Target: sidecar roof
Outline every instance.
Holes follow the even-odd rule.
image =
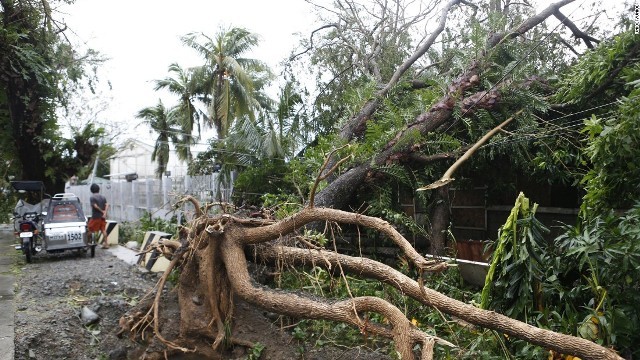
[[[14,189],[20,191],[20,190],[27,191],[44,191],[44,185],[42,181],[11,181],[11,184]]]

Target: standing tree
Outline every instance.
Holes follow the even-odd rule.
[[[270,78],[270,73],[266,65],[258,60],[242,57],[249,51],[258,44],[258,37],[245,29],[239,28],[233,28],[227,31],[220,31],[213,39],[201,33],[192,33],[182,38],[184,44],[196,50],[205,59],[205,64],[194,69],[194,75],[200,83],[200,88],[204,90],[203,97],[208,106],[210,125],[215,127],[219,139],[224,139],[228,134],[234,120],[245,115],[255,120],[255,111],[261,106],[259,102],[262,80],[265,76]]]
[[[142,119],[154,131],[158,134],[151,157],[152,161],[157,161],[156,175],[160,178],[165,173],[170,153],[170,141],[175,144],[179,144],[179,139],[178,135],[181,133],[181,129],[178,125],[176,120],[175,113],[167,109],[160,99],[158,103],[155,107],[148,107],[139,111],[136,117]]]
[[[182,132],[179,137],[179,143],[176,144],[177,154],[181,160],[191,161],[192,159],[190,148],[198,137],[194,137],[193,132],[197,126],[199,136],[200,132],[200,119],[205,116],[195,106],[196,95],[199,91],[198,88],[199,84],[195,80],[193,76],[193,71],[183,69],[178,64],[174,63],[169,66],[169,72],[175,76],[156,81],[155,90],[166,89],[173,94],[179,96],[179,103],[171,110],[174,114],[176,121],[180,127]]]
[[[63,191],[64,181],[79,170],[75,165],[73,146],[60,145],[67,141],[56,134],[58,128],[56,110],[59,106],[64,106],[78,85],[78,81],[87,75],[84,70],[84,64],[99,61],[92,50],[85,56],[80,56],[63,37],[67,27],[53,17],[52,7],[57,1],[26,2],[10,0],[1,0],[0,5],[0,122],[7,131],[5,136],[12,140],[3,139],[4,148],[16,162],[11,163],[18,169],[18,178],[44,181],[47,191]]]

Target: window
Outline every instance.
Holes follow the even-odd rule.
[[[55,222],[78,221],[82,221],[79,216],[77,208],[75,204],[67,203],[59,204],[54,205],[51,217],[51,221]]]

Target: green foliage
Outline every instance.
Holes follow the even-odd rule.
[[[139,220],[139,229],[143,231],[158,231],[165,232],[171,234],[175,234],[177,230],[177,224],[175,216],[169,221],[159,218],[153,218],[151,214],[145,213]]]
[[[585,153],[593,166],[582,180],[587,192],[582,207],[583,211],[599,214],[611,208],[628,208],[640,199],[640,193],[638,183],[640,176],[640,167],[637,163],[640,153],[640,85],[636,81],[634,88],[628,96],[621,99],[618,107],[610,118],[593,117],[585,122],[584,132],[588,134],[588,144],[585,149]],[[640,66],[636,66],[636,76],[640,76]]]
[[[179,283],[180,274],[180,270],[176,268],[173,268],[171,272],[167,278],[167,282],[173,285],[173,286],[177,286]]]
[[[119,241],[123,243],[130,241],[137,241],[140,245],[144,239],[144,236],[147,231],[157,231],[164,232],[174,235],[177,231],[177,219],[174,217],[169,221],[158,218],[153,218],[151,214],[145,212],[138,221],[132,222],[121,222],[119,225]]]
[[[178,136],[180,129],[176,121],[177,119],[170,110],[165,107],[161,100],[158,100],[158,104],[154,106],[141,109],[136,115],[136,118],[141,119],[154,131],[158,134],[151,157],[151,160],[157,163],[155,173],[158,178],[162,177],[166,170],[167,164],[169,160],[170,148],[170,141],[177,145],[179,143]]]
[[[637,47],[640,37],[629,30],[601,43],[597,48],[589,52],[576,64],[570,67],[568,73],[559,83],[559,87],[554,100],[558,103],[584,104],[587,100],[590,106],[615,100],[625,90],[625,80],[620,77],[613,77],[617,68],[621,67],[623,75],[626,71],[632,71],[635,61],[627,62],[632,58],[637,56],[639,51]],[[608,82],[612,82],[599,93],[593,92]]]
[[[520,193],[510,214],[505,223],[499,230],[498,239],[493,245],[495,249],[492,255],[481,298],[481,307],[495,309],[509,316],[525,321],[529,321],[531,316],[531,309],[539,305],[540,287],[540,282],[545,269],[545,263],[539,255],[546,244],[542,234],[548,231],[535,217],[537,203],[530,206],[529,199]]]
[[[318,138],[315,144],[308,146],[304,151],[304,157],[297,157],[291,160],[288,172],[284,174],[285,179],[293,185],[301,199],[307,199],[310,191],[327,156],[339,143],[334,136],[324,136]],[[351,154],[355,147],[350,146],[338,152],[337,151],[336,156],[341,158]],[[348,161],[336,172],[340,174],[342,169],[353,163]],[[326,185],[326,181],[322,181],[318,190],[319,192]]]
[[[635,358],[640,352],[635,345],[640,341],[640,317],[636,311],[640,298],[640,203],[636,203],[630,210],[620,216],[613,213],[588,219],[580,226],[568,229],[567,233],[555,239],[555,262],[553,267],[548,268],[544,285],[545,297],[549,303],[554,305],[557,312],[570,329],[577,329],[577,335],[607,346],[613,346],[623,354],[632,354]]]
[[[5,224],[10,223],[10,219],[12,215],[15,206],[17,202],[17,200],[14,193],[8,191],[8,184],[3,184],[0,187],[0,223]],[[0,181],[0,184],[4,182]]]
[[[282,194],[272,194],[268,193],[261,196],[261,198],[263,207],[269,209],[276,219],[282,219],[292,215],[300,211],[303,205],[300,201],[300,199],[292,195]]]
[[[143,240],[144,235],[145,234],[137,230],[135,223],[124,221],[126,222],[120,222],[118,227],[119,231],[118,235],[119,237],[119,242],[125,243],[128,241],[135,241],[141,244]]]
[[[552,120],[554,125],[550,124],[540,127],[537,133],[537,153],[534,159],[536,173],[543,175],[551,181],[560,181],[566,184],[581,185],[588,189],[582,207],[583,213],[590,208],[597,213],[609,207],[627,208],[639,198],[631,196],[625,202],[623,194],[636,194],[637,190],[631,185],[638,176],[632,160],[638,155],[634,151],[638,140],[637,111],[638,93],[636,80],[640,77],[640,69],[637,60],[639,37],[628,31],[611,39],[601,42],[597,48],[589,51],[564,73],[556,85],[557,90],[551,101],[563,103],[567,114]],[[579,126],[585,124],[581,133]]]
[[[419,236],[424,238],[429,236],[427,231],[422,224],[417,223],[413,217],[406,214],[400,207],[398,196],[399,191],[415,188],[415,181],[409,177],[410,175],[404,168],[397,166],[388,166],[379,168],[380,171],[388,175],[395,177],[383,186],[374,186],[373,191],[367,198],[368,207],[367,214],[371,216],[377,216],[387,221],[400,232],[409,236]],[[391,186],[388,184],[397,181],[401,184]]]
[[[194,69],[199,83],[197,95],[205,101],[209,113],[207,119],[214,127],[219,139],[224,139],[229,133],[234,121],[245,116],[254,119],[256,111],[266,97],[261,92],[272,75],[266,64],[261,61],[246,57],[247,53],[259,44],[259,36],[243,28],[231,27],[221,29],[212,37],[199,33],[190,33],[181,38],[183,44],[194,49],[203,59],[204,64]]]
[[[261,358],[262,352],[265,348],[265,346],[259,342],[256,342],[249,350],[249,354],[247,355],[246,360],[257,360]]]
[[[481,300],[482,306],[495,309],[534,325],[582,337],[606,346],[611,346],[623,354],[639,354],[634,346],[640,339],[640,318],[635,310],[640,298],[640,202],[623,215],[610,214],[594,217],[573,228],[567,228],[566,233],[556,238],[553,244],[547,244],[540,238],[544,229],[535,219],[535,205],[530,208],[527,199],[521,195],[501,231],[495,249]],[[523,341],[509,340],[504,344],[519,358],[538,358],[542,355],[539,348],[528,346]]]
[[[20,2],[10,1],[0,7],[0,126],[6,130],[0,141],[0,151],[9,159],[16,160],[11,173],[18,179],[43,180],[49,192],[61,192],[66,179],[80,170],[86,164],[73,153],[84,144],[62,137],[57,124],[58,110],[66,108],[69,98],[84,88],[79,80],[86,79],[90,83],[96,79],[85,70],[85,65],[95,66],[101,62],[97,53],[91,50],[82,55],[70,46],[65,34],[66,26],[53,26],[60,23],[52,15],[48,2]]]
[[[296,190],[291,183],[281,174],[288,174],[290,166],[281,161],[265,161],[262,165],[249,168],[239,174],[234,183],[234,188],[233,199],[235,203],[249,205],[259,205],[261,197],[265,194],[288,194],[292,193]]]

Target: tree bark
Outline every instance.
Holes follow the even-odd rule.
[[[445,248],[447,244],[449,223],[450,223],[450,211],[449,190],[449,186],[445,185],[434,190],[434,205],[430,214],[431,232],[429,251],[430,254],[440,256],[445,255]]]
[[[296,265],[311,265],[325,267],[330,266],[335,267],[339,264],[344,270],[357,275],[378,280],[386,284],[397,288],[405,294],[429,306],[473,324],[492,329],[563,354],[569,354],[586,360],[623,359],[613,351],[587,340],[535,327],[492,311],[484,310],[448,297],[432,289],[420,286],[420,284],[391,267],[367,258],[353,257],[323,250],[300,249],[296,248],[265,245],[260,247],[256,253],[264,260],[272,261],[285,259]]]

